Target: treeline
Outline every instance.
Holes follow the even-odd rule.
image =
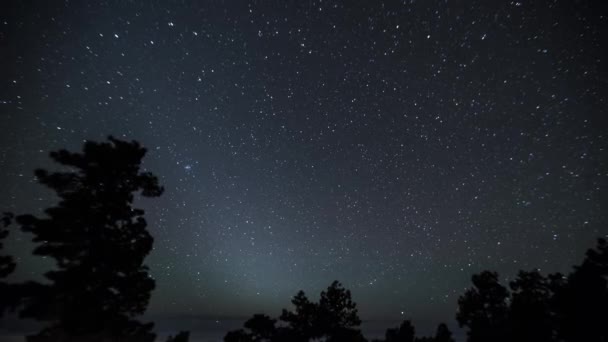
[[[50,153],[51,158],[63,167],[63,172],[51,172],[41,169],[34,171],[38,182],[55,192],[59,199],[58,204],[45,210],[45,216],[3,214],[0,220],[0,318],[8,312],[16,312],[22,318],[33,319],[45,323],[41,331],[26,337],[28,342],[153,342],[156,338],[151,322],[141,322],[136,319],[146,310],[155,283],[143,261],[153,246],[153,238],[148,232],[143,210],[133,207],[134,196],[157,197],[164,192],[155,175],[141,170],[141,162],[147,150],[135,142],[127,142],[110,137],[108,143],[85,142],[82,153],[74,153],[64,150]],[[507,286],[500,283],[498,274],[487,271],[472,276],[473,286],[459,298],[456,319],[459,325],[466,329],[469,342],[505,342],[509,341],[560,342],[608,342],[608,242],[600,238],[596,248],[588,251],[582,263],[568,275],[554,274],[544,276],[536,270],[520,272]],[[350,292],[336,281],[323,291],[318,302],[312,302],[301,290],[292,300],[293,310],[283,310],[277,320],[259,313],[246,321],[243,328],[226,334],[224,342],[340,341],[358,342],[366,341],[360,329],[361,320]],[[13,225],[33,235],[34,255],[53,259],[58,267],[45,273],[46,282],[7,283],[5,279],[18,267],[13,257],[3,254],[3,243]],[[386,330],[384,342],[449,342],[454,340],[446,324],[439,324],[434,337],[417,337],[414,326],[407,319],[400,326]],[[167,342],[186,342],[190,338],[187,331],[168,338]]]
[[[459,298],[456,319],[461,326],[468,328],[468,342],[491,341],[504,342],[509,341],[564,341],[568,342],[583,341],[608,341],[608,244],[605,239],[599,238],[595,249],[589,249],[581,265],[575,266],[572,272],[566,276],[558,273],[542,276],[538,270],[528,271],[520,271],[516,279],[510,282],[509,289],[499,282],[497,273],[488,271],[472,276],[473,286]]]
[[[338,342],[346,341],[353,342],[367,342],[359,328],[361,323],[356,306],[351,297],[350,291],[343,288],[339,281],[334,281],[326,290],[321,292],[319,303],[312,302],[308,299],[303,291],[298,292],[291,302],[294,307],[293,311],[283,309],[278,321],[262,314],[256,314],[244,323],[244,329],[228,332],[224,339],[225,342],[254,342],[269,341],[276,342],[291,341],[296,342],[315,341]],[[405,320],[399,327],[386,330],[386,342],[453,342],[452,334],[444,323],[440,324],[434,337],[415,338],[415,329],[409,320]]]
[[[608,244],[605,239],[599,238],[595,249],[589,249],[581,265],[575,267],[568,276],[557,273],[544,276],[537,270],[519,272],[516,278],[506,286],[500,283],[498,273],[487,271],[472,276],[473,286],[459,297],[456,318],[459,326],[466,329],[468,342],[509,342],[513,341],[532,342],[608,342]],[[339,282],[334,282],[321,295],[318,303],[310,302],[302,290],[292,300],[294,311],[284,310],[277,321],[263,314],[257,314],[243,324],[245,328],[229,332],[224,338],[224,342],[256,342],[265,341],[276,342],[299,341],[365,341],[359,327],[361,323],[356,306],[351,297],[350,291],[343,289]],[[411,321],[405,319],[399,327],[387,329],[384,340],[373,340],[377,342],[453,342],[452,334],[445,323],[440,323],[434,337],[417,337]]]

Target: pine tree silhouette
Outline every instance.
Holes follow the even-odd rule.
[[[276,333],[276,329],[275,325],[276,321],[265,315],[261,314],[255,314],[253,317],[244,323],[244,327],[250,330],[251,340],[255,342],[270,341]]]
[[[434,340],[436,342],[454,342],[454,340],[452,337],[452,332],[450,331],[445,323],[440,323],[437,328],[436,334]]]
[[[50,323],[41,332],[27,338],[30,342],[43,341],[154,341],[155,335],[150,331],[153,323],[143,324],[133,319],[144,312],[155,284],[143,262],[152,247],[153,239],[146,229],[147,224],[143,216],[144,210],[133,208],[134,193],[150,198],[160,196],[163,190],[154,174],[140,171],[141,161],[147,151],[136,142],[127,142],[109,137],[109,142],[100,143],[86,142],[82,153],[74,153],[63,150],[50,153],[51,159],[69,169],[62,172],[51,172],[41,169],[34,171],[38,181],[55,192],[60,199],[58,205],[45,210],[46,216],[39,218],[32,215],[17,216],[17,221],[23,231],[33,233],[36,246],[33,254],[56,259],[57,269],[47,272],[45,276],[50,282],[49,286],[38,284],[25,295],[24,308],[20,315]]]
[[[167,340],[167,342],[188,342],[190,333],[187,331],[181,331],[175,336],[169,336]]]
[[[456,317],[460,325],[469,327],[468,342],[486,341],[561,342],[591,341],[608,342],[608,330],[606,326],[608,319],[608,243],[605,239],[599,238],[595,249],[589,249],[581,265],[574,267],[574,271],[567,276],[557,273],[544,277],[537,270],[529,271],[520,271],[516,279],[510,283],[511,293],[498,282],[498,274],[487,271],[473,276],[474,288],[468,290],[459,300],[459,310]]]
[[[472,280],[474,286],[466,291],[458,300],[457,322],[467,328],[468,342],[504,342],[508,341],[537,342],[570,342],[587,341],[608,342],[608,330],[606,326],[608,319],[608,241],[600,238],[595,249],[589,249],[581,265],[574,267],[574,271],[567,277],[559,273],[550,274],[545,277],[538,270],[520,271],[515,279],[509,283],[511,291],[499,283],[497,272],[486,271],[473,275]],[[275,326],[275,320],[263,315],[256,315],[245,324],[247,331],[242,329],[230,332],[225,337],[225,342],[242,342],[265,341],[277,342],[292,341],[300,342],[309,341],[365,341],[358,327],[361,322],[354,302],[349,291],[344,289],[337,281],[321,293],[320,303],[311,302],[301,290],[292,300],[294,311],[283,310],[280,324]],[[409,320],[404,320],[400,326],[386,331],[385,342],[455,342],[446,324],[440,323],[434,337],[416,337],[414,327]]]
[[[310,302],[304,292],[300,290],[292,300],[295,311],[283,310],[280,319],[284,324],[275,327],[275,320],[267,316],[259,314],[255,315],[245,323],[245,330],[241,329],[229,332],[224,338],[225,342],[271,341],[276,342],[295,342],[317,340],[321,340],[329,342],[348,341],[354,342],[365,341],[358,327],[361,323],[356,307],[356,303],[352,300],[350,291],[343,288],[339,282],[335,281],[321,294],[319,303]]]
[[[442,323],[438,325],[435,337],[416,337],[415,328],[410,320],[404,320],[399,327],[387,329],[386,331],[384,340],[373,340],[373,342],[454,342],[451,331],[448,328],[446,324]]]
[[[318,308],[318,325],[320,329],[321,335],[325,335],[329,341],[336,340],[341,340],[347,337],[351,338],[356,338],[358,328],[361,323],[356,306],[356,303],[352,301],[350,290],[344,289],[338,281],[334,281],[325,291],[321,292]]]
[[[385,342],[415,342],[415,329],[413,325],[410,320],[404,320],[398,328],[387,329],[385,336]]]
[[[224,338],[224,342],[251,342],[252,338],[250,334],[246,332],[242,329],[238,329],[238,330],[231,331],[226,334]]]
[[[548,342],[553,341],[553,332],[554,326],[550,309],[550,301],[553,294],[551,288],[549,279],[542,276],[536,269],[530,272],[520,271],[517,278],[510,283],[512,294],[512,298],[510,306],[509,325],[513,340],[525,342]]]
[[[2,317],[5,312],[9,310],[14,310],[19,301],[15,293],[15,285],[5,283],[1,280],[7,277],[15,270],[16,265],[12,256],[0,254],[0,317]],[[13,217],[13,213],[3,213],[0,222],[0,253],[2,253],[4,245],[2,241],[9,235],[8,227],[12,223]]]
[[[293,312],[283,309],[279,320],[286,322],[290,330],[282,332],[285,334],[289,333],[292,339],[299,341],[307,341],[313,338],[320,336],[320,330],[318,326],[318,308],[317,304],[310,302],[303,291],[299,291],[293,298],[291,302],[296,310]]]
[[[607,327],[608,317],[608,242],[601,237],[597,242],[597,249],[589,249],[583,262],[580,266],[576,266],[565,282],[557,290],[552,302],[555,313],[558,337],[565,342],[586,341],[608,341],[608,331]]]
[[[5,278],[13,272],[16,266],[16,265],[12,257],[8,255],[0,255],[0,279]],[[2,251],[4,246],[2,242],[9,234],[8,227],[12,222],[13,218],[13,214],[8,212],[3,214],[0,220],[0,251]]]
[[[507,300],[509,296],[508,290],[498,283],[498,274],[494,272],[485,271],[479,274],[473,275],[472,279],[474,287],[466,291],[464,295],[459,298],[458,303],[459,308],[456,317],[460,326],[465,326],[469,328],[468,335],[468,342],[481,342],[492,341],[497,342],[506,341],[510,341],[508,334],[508,307]]]

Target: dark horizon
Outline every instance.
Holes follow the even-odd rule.
[[[151,321],[155,322],[155,329],[158,335],[158,340],[162,341],[169,335],[174,335],[176,331],[186,330],[191,332],[194,338],[190,342],[197,342],[196,337],[207,334],[212,333],[214,337],[219,337],[218,341],[222,339],[228,331],[242,327],[243,324],[251,315],[240,317],[225,318],[209,317],[202,317],[183,315],[151,315],[147,314],[142,317],[142,321]],[[15,335],[23,337],[26,333],[32,333],[39,329],[41,324],[33,321],[27,321],[13,317],[5,317],[0,323],[4,323],[0,327],[0,336],[7,335]],[[387,328],[397,326],[403,321],[397,319],[395,320],[363,320],[362,325],[362,331],[365,337],[370,338],[379,338],[383,337]],[[466,341],[466,333],[464,329],[459,328],[455,322],[450,322],[450,328],[454,331],[454,336],[457,342]],[[429,326],[425,329],[419,320],[413,319],[420,334],[425,335],[430,335],[435,332],[436,325]],[[275,316],[277,313],[267,312],[267,314]]]

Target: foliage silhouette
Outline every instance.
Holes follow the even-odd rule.
[[[291,302],[295,309],[294,313],[283,308],[280,320],[288,323],[289,331],[284,331],[283,334],[289,334],[294,339],[300,341],[307,341],[320,335],[317,324],[318,318],[318,305],[314,303],[310,302],[303,291],[299,291],[293,298]]]
[[[385,342],[415,342],[415,329],[413,325],[410,320],[404,320],[398,328],[388,329],[385,334]]]
[[[602,238],[597,241],[596,249],[589,249],[583,262],[580,266],[576,266],[574,270],[560,286],[555,286],[556,292],[552,301],[557,328],[557,337],[561,340],[569,342],[580,341],[608,341],[608,330],[606,326],[608,319],[608,242]]]
[[[61,150],[50,154],[52,159],[68,169],[62,172],[51,172],[41,169],[34,171],[39,183],[55,191],[60,200],[58,205],[45,210],[46,217],[40,218],[30,215],[22,215],[15,218],[23,231],[33,233],[33,241],[36,245],[34,254],[55,259],[58,268],[45,274],[50,284],[25,284],[22,288],[24,300],[21,316],[50,323],[38,335],[28,336],[28,341],[153,341],[155,336],[151,331],[152,323],[143,324],[133,319],[144,312],[155,284],[143,262],[152,247],[153,239],[146,229],[147,224],[143,217],[144,211],[131,207],[136,193],[146,197],[158,197],[164,191],[153,174],[140,171],[141,161],[147,151],[136,142],[127,142],[109,137],[109,142],[100,143],[86,142],[82,154]]]
[[[318,317],[321,334],[327,336],[328,338],[347,335],[354,331],[361,323],[356,305],[352,300],[350,290],[345,290],[338,281],[334,281],[326,290],[321,292],[318,308]]]
[[[385,340],[374,340],[374,342],[454,342],[451,331],[448,329],[447,325],[443,323],[439,324],[435,337],[415,337],[415,329],[410,320],[404,320],[398,328],[393,328],[387,329],[385,336]]]
[[[244,323],[244,327],[250,330],[251,332],[250,334],[252,341],[269,341],[274,336],[276,332],[276,328],[275,326],[276,320],[272,319],[268,316],[261,314],[255,314],[253,317]]]
[[[454,342],[454,340],[452,336],[452,332],[450,331],[445,323],[440,323],[438,326],[434,340],[436,341],[434,342]]]
[[[509,288],[500,284],[498,274],[488,270],[472,276],[473,287],[469,289],[459,298],[456,318],[461,327],[467,327],[468,342],[504,341],[543,342],[568,342],[583,341],[608,342],[608,330],[605,325],[608,320],[608,242],[604,239],[598,239],[596,248],[588,250],[582,264],[574,267],[574,271],[567,277],[558,273],[542,276],[538,270],[520,271],[515,279],[509,283]],[[241,329],[227,333],[224,342],[277,341],[366,341],[358,328],[361,322],[354,302],[349,291],[342,288],[339,282],[334,282],[322,293],[319,303],[311,302],[301,290],[292,300],[294,311],[283,310],[278,327],[275,320],[263,315],[256,315],[245,323],[246,330]],[[415,327],[406,319],[399,327],[386,330],[385,342],[454,342],[451,332],[443,322],[439,325],[434,337],[415,337]]]
[[[4,282],[0,281],[0,317],[2,317],[7,310],[14,310],[18,303],[18,299],[15,295],[15,286]],[[0,254],[0,280],[9,276],[16,268],[16,264],[11,256]],[[8,236],[9,232],[8,228],[12,222],[13,218],[13,213],[2,213],[2,217],[0,220],[0,253],[2,252],[4,245],[2,241]]]
[[[509,320],[510,328],[513,340],[525,342],[538,342],[553,341],[553,336],[554,326],[550,309],[550,300],[553,294],[551,285],[549,280],[541,275],[536,269],[530,272],[520,271],[517,278],[509,284],[512,291],[512,295]]]
[[[229,332],[225,337],[223,341],[233,342],[246,341],[250,342],[273,341],[277,339],[277,329],[275,326],[276,320],[262,314],[256,314],[244,323],[244,326],[248,331],[241,329]]]
[[[280,319],[283,325],[278,327],[275,326],[276,321],[265,315],[256,314],[244,324],[246,330],[241,329],[229,332],[224,338],[224,342],[265,341],[307,341],[320,339],[326,341],[365,341],[358,327],[361,323],[356,306],[352,300],[350,291],[343,288],[339,282],[335,281],[325,290],[321,292],[319,304],[309,301],[304,292],[300,290],[292,300],[295,311],[283,310]]]
[[[0,279],[5,278],[13,272],[16,266],[16,265],[12,257],[7,255],[0,255]],[[2,241],[9,235],[8,226],[12,223],[13,217],[13,213],[8,213],[3,213],[2,217],[0,221],[0,251],[4,250]]]
[[[505,341],[510,341],[508,334],[509,331],[507,322],[508,314],[508,305],[509,293],[507,289],[498,283],[498,274],[494,272],[485,271],[479,274],[473,275],[472,280],[474,287],[466,291],[464,295],[460,297],[458,301],[459,309],[456,316],[458,323],[469,328],[468,337],[468,342],[478,342],[493,341],[498,342]]]
[[[226,334],[224,338],[224,342],[251,342],[252,338],[250,334],[246,332],[242,329],[237,329],[239,330],[230,331]]]
[[[432,337],[418,337],[420,338],[415,338],[414,341],[417,342],[433,342],[436,340]]]
[[[188,342],[190,333],[187,331],[181,331],[175,336],[169,336],[167,340],[167,342]]]
[[[474,288],[468,290],[460,297],[457,319],[461,326],[468,327],[468,342],[487,341],[530,341],[539,342],[550,341],[563,342],[589,341],[608,342],[608,332],[606,325],[608,318],[608,243],[605,239],[599,238],[595,249],[589,249],[581,265],[574,267],[574,271],[566,277],[558,273],[542,276],[537,270],[529,271],[520,271],[516,279],[510,283],[511,293],[498,282],[498,274],[487,271],[473,276]]]
[[[520,271],[515,279],[509,283],[509,289],[500,284],[497,272],[485,271],[472,276],[473,287],[466,291],[458,300],[457,322],[463,327],[467,327],[468,342],[495,341],[565,342],[584,341],[608,342],[608,334],[604,324],[608,321],[608,242],[604,239],[598,239],[597,247],[587,251],[584,261],[567,277],[557,273],[544,277],[538,270]],[[280,318],[282,325],[276,326],[276,321],[264,315],[256,315],[245,323],[245,328],[230,332],[225,337],[225,342],[252,341],[365,341],[358,327],[361,321],[349,291],[342,288],[338,282],[334,282],[327,290],[322,292],[319,303],[311,302],[301,290],[292,300],[294,311],[283,310]],[[415,337],[415,330],[410,321],[406,320],[398,328],[388,329],[385,336],[385,342],[455,342],[446,324],[440,324],[434,337]]]

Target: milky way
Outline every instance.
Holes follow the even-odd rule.
[[[410,317],[424,328],[445,320],[453,324],[457,298],[470,284],[471,274],[486,269],[497,270],[506,281],[520,269],[540,268],[542,272],[568,271],[599,236],[608,234],[608,128],[607,5],[589,1],[410,1],[396,2],[276,1],[202,1],[197,4],[151,2],[41,1],[32,3],[2,2],[0,13],[0,154],[2,190],[0,209],[17,213],[36,212],[57,200],[33,179],[34,167],[52,167],[47,152],[61,148],[79,150],[84,140],[103,140],[108,135],[140,141],[148,150],[144,167],[158,175],[166,189],[162,198],[140,201],[155,239],[154,250],[146,260],[157,283],[149,313],[239,318],[261,311],[275,316],[300,288],[314,297],[335,278],[351,289],[364,319],[398,319]],[[38,278],[49,263],[30,257],[29,236],[14,234],[11,250],[20,260],[15,279]]]

